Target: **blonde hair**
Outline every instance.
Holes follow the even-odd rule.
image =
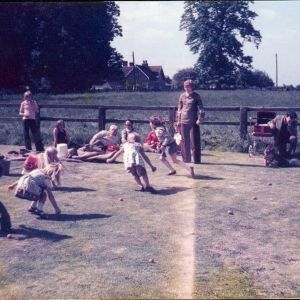
[[[60,162],[60,161],[57,155],[58,154],[57,150],[54,146],[50,146],[46,148],[44,153],[41,153],[38,157],[38,168],[42,169],[43,168],[47,167],[48,165],[52,163],[56,163]]]
[[[24,99],[28,97],[31,97],[32,95],[31,90],[30,92],[29,90],[25,92],[23,96]]]
[[[134,132],[132,132],[128,134],[127,140],[129,143],[133,143],[135,142],[140,143],[141,141],[141,137],[138,133]]]
[[[61,180],[61,174],[64,168],[63,164],[59,162],[57,163],[51,163],[44,167],[41,171],[50,178],[53,184],[56,185],[56,184],[60,185],[61,183],[60,178]]]

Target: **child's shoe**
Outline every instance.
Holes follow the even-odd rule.
[[[37,209],[36,210],[35,214],[36,214],[42,219],[47,219],[47,216],[44,212],[44,211]]]
[[[28,210],[28,212],[35,214],[36,214],[36,210],[38,209],[34,207],[30,207]]]

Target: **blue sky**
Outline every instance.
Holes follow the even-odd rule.
[[[183,13],[184,1],[117,1],[120,8],[121,14],[119,18],[119,23],[123,29],[123,37],[119,37],[114,40],[112,44],[123,55],[125,60],[132,61],[132,51],[134,51],[136,63],[140,63],[146,59],[150,65],[162,65],[164,70],[165,74],[171,77],[180,69],[193,66],[197,59],[197,55],[193,55],[185,44],[186,32],[179,30],[180,18]],[[256,1],[249,7],[258,14],[253,23],[255,28],[260,31],[262,38],[262,43],[257,50],[253,44],[247,43],[244,48],[245,54],[253,56],[253,68],[266,71],[275,83],[276,70],[275,67],[275,53],[278,53],[278,85],[291,84],[296,85],[300,83],[300,1]]]

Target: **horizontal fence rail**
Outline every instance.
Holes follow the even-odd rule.
[[[167,120],[170,124],[175,123],[177,107],[173,106],[142,106],[108,105],[102,106],[96,105],[76,104],[72,105],[68,104],[41,104],[39,107],[39,112],[37,116],[37,121],[39,125],[41,121],[56,121],[62,119],[66,122],[87,122],[98,123],[99,130],[105,129],[105,125],[108,123],[123,123],[127,120],[121,119],[107,118],[105,113],[109,110],[126,110],[153,111],[168,112],[168,116]],[[216,125],[239,126],[240,138],[246,138],[248,126],[253,124],[253,122],[249,121],[248,114],[250,112],[272,111],[277,112],[285,112],[289,110],[300,111],[300,107],[257,107],[235,106],[209,106],[204,108],[206,112],[239,112],[239,119],[236,121],[204,121],[202,125]],[[64,109],[93,110],[98,112],[98,118],[81,118],[63,117],[41,116],[41,112],[46,109],[53,109],[51,108]],[[17,121],[21,121],[20,116],[12,117],[3,117],[1,113],[0,122]],[[0,112],[3,108],[7,108],[9,107],[19,109],[19,104],[13,103],[0,103]],[[145,124],[149,122],[149,119],[140,119],[134,120],[133,118],[132,122],[139,124]]]

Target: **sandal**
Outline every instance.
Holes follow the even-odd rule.
[[[47,216],[44,212],[44,211],[38,209],[37,208],[35,213],[42,219],[47,219]]]
[[[28,210],[28,212],[35,214],[36,214],[36,210],[38,209],[34,207],[30,207]]]
[[[174,171],[170,171],[167,175],[169,176],[177,174],[176,173],[175,169]]]

